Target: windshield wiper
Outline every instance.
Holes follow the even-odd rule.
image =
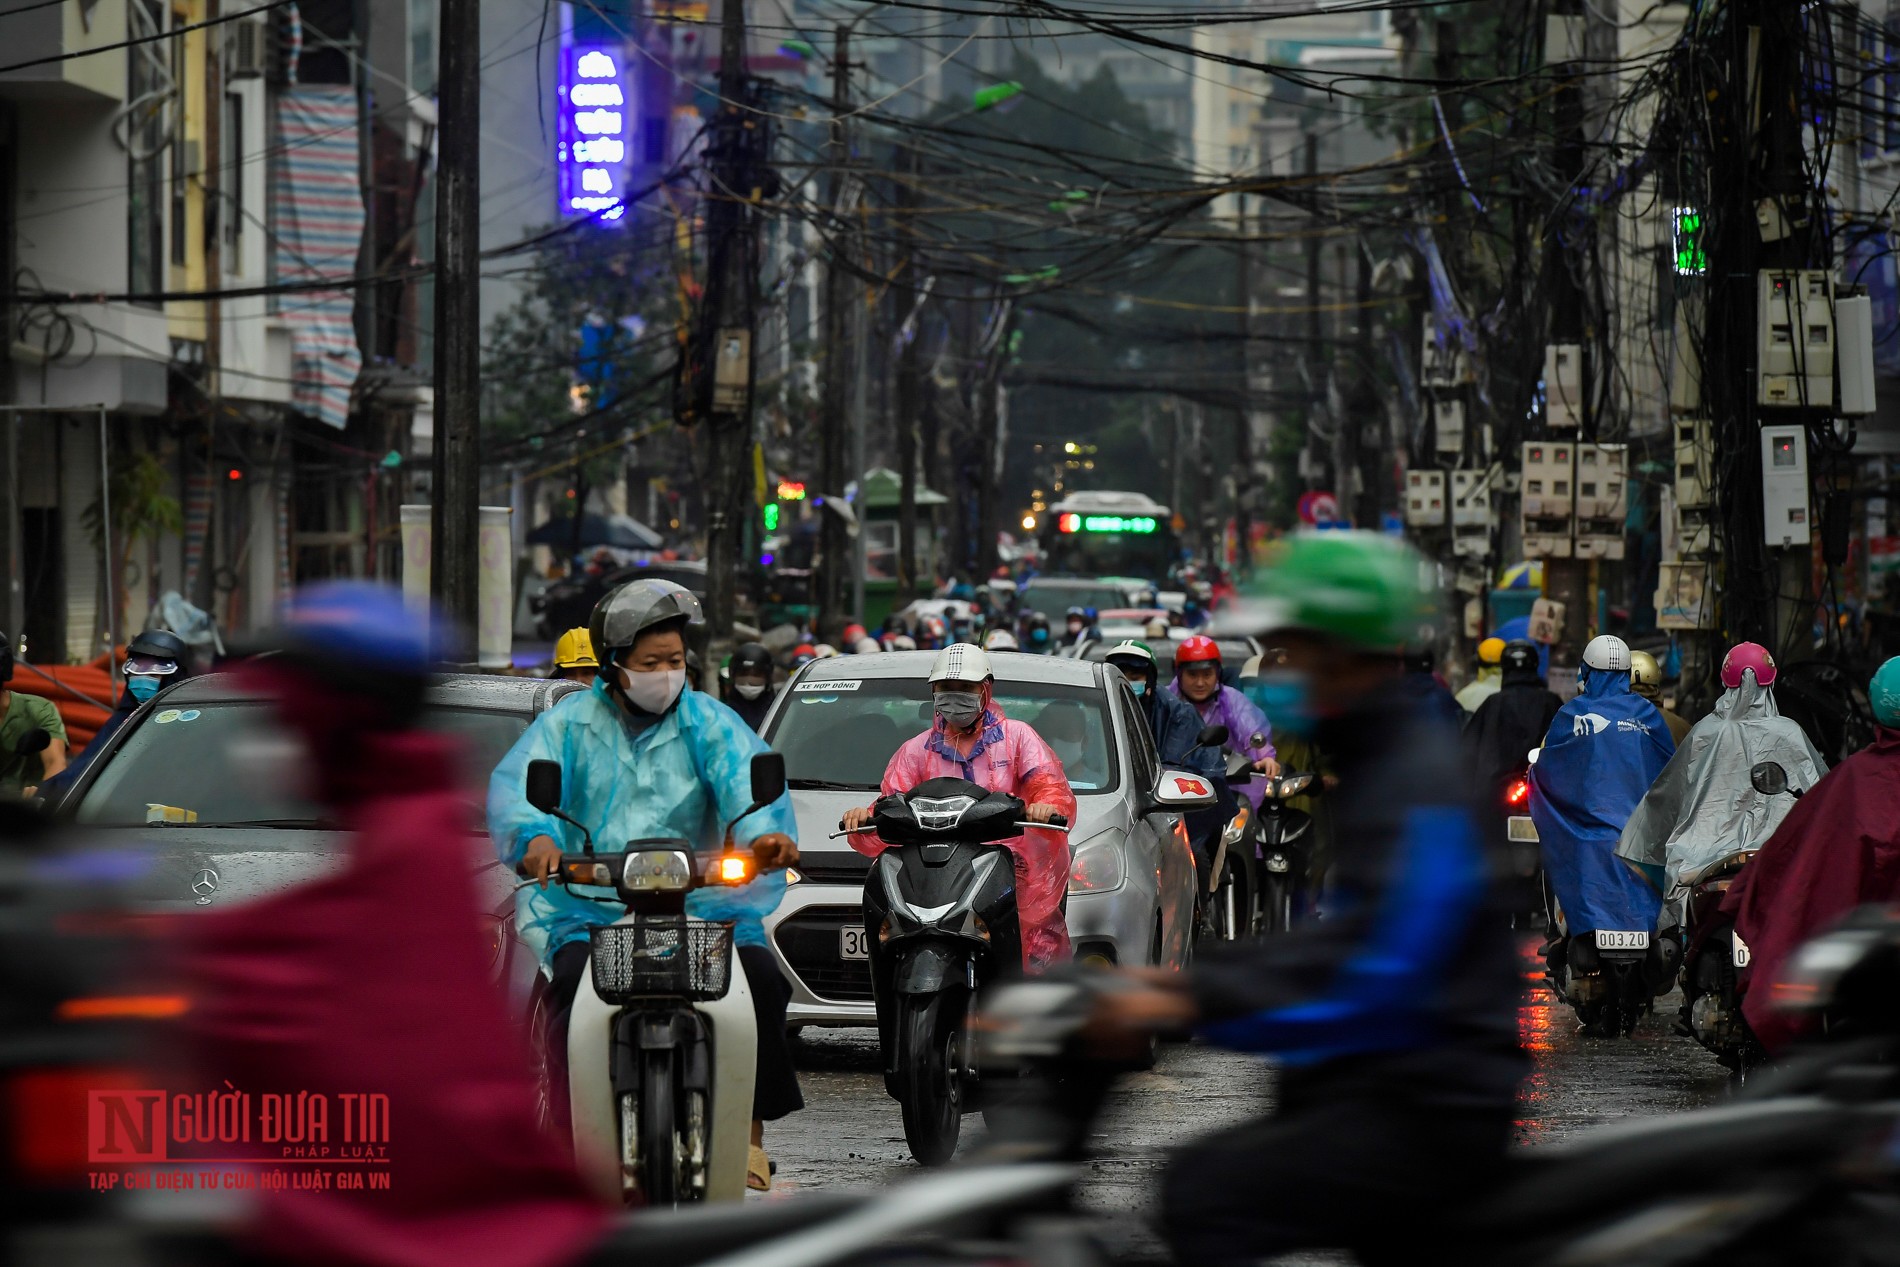
[[[788,787],[798,790],[872,791],[876,791],[876,785],[856,782],[847,782],[819,779],[793,778],[788,780]]]

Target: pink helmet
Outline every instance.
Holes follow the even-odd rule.
[[[1776,679],[1777,671],[1774,659],[1765,647],[1753,642],[1743,642],[1731,647],[1722,664],[1721,679],[1725,688],[1734,689],[1742,684],[1744,670],[1753,670],[1757,684],[1764,687],[1772,685]]]

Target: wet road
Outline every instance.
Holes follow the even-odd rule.
[[[1534,1063],[1521,1094],[1518,1141],[1525,1144],[1546,1143],[1608,1120],[1684,1110],[1718,1102],[1728,1093],[1727,1075],[1701,1047],[1671,1033],[1680,996],[1669,995],[1627,1040],[1595,1040],[1579,1034],[1571,1010],[1557,1003],[1541,984],[1541,965],[1526,946],[1526,993],[1519,1012],[1521,1038]],[[1125,1079],[1113,1110],[1102,1122],[1084,1202],[1113,1222],[1110,1242],[1140,1258],[1161,1255],[1144,1222],[1168,1151],[1190,1139],[1265,1111],[1271,1106],[1272,1073],[1253,1059],[1196,1045],[1165,1047],[1157,1070]],[[767,1128],[767,1147],[779,1166],[778,1187],[789,1190],[874,1186],[918,1173],[905,1148],[898,1106],[884,1094],[878,1071],[875,1031],[807,1029],[795,1043],[807,1109]],[[964,1118],[965,1145],[983,1131],[980,1116]]]

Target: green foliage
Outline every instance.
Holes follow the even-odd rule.
[[[111,459],[109,474],[110,511],[115,550],[121,553],[133,542],[183,531],[183,519],[181,503],[165,490],[170,477],[152,453],[119,449]],[[103,546],[104,515],[98,497],[82,513],[82,522],[95,549]]]

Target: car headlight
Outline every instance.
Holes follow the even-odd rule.
[[[1067,892],[1071,894],[1107,892],[1120,888],[1126,877],[1120,837],[1110,833],[1091,838],[1073,850]]]
[[[1252,813],[1248,805],[1242,804],[1235,815],[1229,822],[1222,834],[1222,843],[1230,848],[1238,845],[1244,837]]]

